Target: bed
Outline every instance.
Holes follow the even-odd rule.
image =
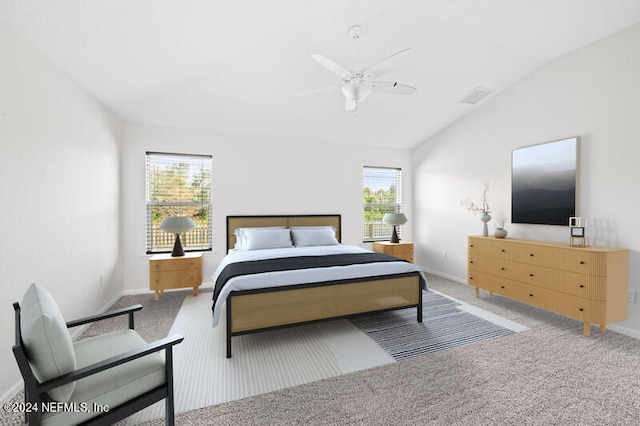
[[[214,273],[213,324],[217,327],[222,312],[226,311],[226,357],[232,358],[231,340],[234,336],[277,328],[394,309],[416,308],[416,321],[422,323],[422,290],[426,288],[426,280],[420,268],[405,261],[358,247],[341,244],[341,215],[227,216],[227,254]],[[246,247],[248,239],[245,233],[270,242],[282,237],[282,245],[263,247],[253,239],[251,248]],[[331,242],[327,242],[327,228],[333,229]],[[286,245],[286,235],[290,236],[291,246]]]

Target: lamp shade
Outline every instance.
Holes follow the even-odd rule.
[[[160,225],[160,229],[166,232],[176,234],[187,232],[195,228],[195,224],[191,217],[165,217]]]
[[[384,224],[396,226],[397,225],[401,225],[406,224],[407,220],[406,216],[402,213],[386,213],[383,218],[382,220]]]

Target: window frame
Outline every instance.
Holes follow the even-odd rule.
[[[151,255],[167,253],[172,253],[173,242],[169,248],[153,248],[154,243],[153,230],[154,226],[152,217],[154,206],[165,207],[193,207],[206,208],[208,211],[205,233],[206,237],[205,245],[196,247],[190,246],[188,242],[189,237],[185,238],[186,233],[181,236],[184,252],[204,252],[213,250],[213,242],[212,238],[213,232],[213,160],[212,155],[204,154],[197,154],[151,151],[145,151],[145,250],[147,255]],[[173,157],[173,160],[177,160],[181,157],[194,159],[200,158],[208,162],[209,193],[208,201],[151,201],[151,194],[150,167],[153,164],[152,159],[153,156]],[[197,162],[188,162],[186,163],[194,166]],[[181,164],[176,161],[176,164]]]
[[[363,180],[362,184],[363,196],[363,243],[369,243],[383,241],[390,241],[394,226],[383,224],[381,217],[379,222],[367,222],[366,216],[367,214],[367,207],[378,207],[388,211],[384,212],[392,212],[399,213],[402,209],[402,170],[400,167],[378,166],[369,166],[365,165],[363,168]],[[394,181],[395,185],[395,202],[391,203],[367,203],[364,199],[365,195],[364,191],[367,186],[366,176],[367,170],[377,170],[382,170],[395,171],[396,173]],[[379,235],[377,231],[372,231],[373,225],[377,225],[377,228],[382,228],[386,230],[383,235]],[[395,226],[399,237],[401,234],[401,226]]]

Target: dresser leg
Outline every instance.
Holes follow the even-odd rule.
[[[601,332],[605,332],[606,330],[606,324],[600,324],[600,330]]]
[[[198,288],[199,287],[195,286],[193,288],[193,296],[197,296]]]
[[[584,336],[590,336],[590,323],[588,322],[584,322],[583,331]]]
[[[156,301],[159,300],[159,291],[157,290],[155,290],[155,299]]]
[[[475,287],[475,297],[478,298],[479,298],[479,287]]]

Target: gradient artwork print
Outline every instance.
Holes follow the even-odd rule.
[[[578,137],[513,150],[512,155],[512,223],[518,223],[560,225],[568,226],[569,218],[575,216],[576,197],[577,151]]]

